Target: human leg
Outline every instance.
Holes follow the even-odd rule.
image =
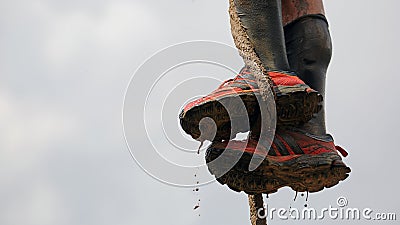
[[[198,126],[203,118],[210,117],[215,122],[217,129],[214,140],[229,140],[239,132],[249,131],[249,126],[241,126],[241,122],[248,117],[253,136],[259,135],[261,128],[261,121],[259,117],[258,103],[259,95],[264,99],[263,91],[270,87],[273,91],[275,96],[277,120],[278,125],[291,126],[307,122],[312,118],[313,114],[320,110],[321,96],[295,75],[285,71],[289,69],[283,34],[280,0],[230,0],[230,6],[229,10],[231,22],[231,28],[234,41],[246,65],[245,69],[235,78],[231,82],[227,82],[211,94],[187,104],[180,115],[182,128],[196,140],[213,140],[213,135],[203,135],[213,123],[203,123],[204,130]],[[237,96],[243,100],[246,109],[237,110],[237,104],[230,104]],[[236,115],[231,114],[238,111],[243,112]],[[258,73],[261,68],[262,74]]]
[[[304,81],[312,88],[316,90],[325,98],[325,86],[327,69],[331,58],[332,50],[332,46],[330,34],[328,28],[328,24],[325,17],[321,14],[313,15],[305,15],[293,21],[284,27],[285,33],[285,38],[289,63],[292,70],[296,71],[299,77]],[[315,134],[326,134],[325,121],[325,112],[323,107],[322,110],[311,121],[304,125],[304,128]]]
[[[339,152],[344,156],[348,155],[345,150],[335,145],[332,136],[326,133],[324,111],[320,111],[315,118],[301,126],[283,127],[278,125],[274,139],[267,155],[265,155],[265,149],[258,145],[258,137],[253,137],[244,142],[233,142],[228,146],[224,143],[213,143],[207,151],[206,159],[208,163],[224,154],[232,155],[243,154],[242,158],[232,169],[222,176],[216,176],[218,181],[223,184],[227,184],[232,190],[250,193],[272,193],[284,186],[289,186],[296,191],[302,191],[317,192],[326,187],[332,187],[342,180],[346,179],[350,170],[342,161]],[[285,37],[287,54],[290,67],[303,80],[312,88],[324,94],[325,88],[326,73],[331,57],[331,41],[326,20],[322,14],[324,9],[318,11],[316,7],[306,7],[308,2],[317,5],[321,1],[310,1],[299,0],[295,1],[287,1],[292,8],[282,10],[292,14],[285,17],[289,23],[285,26]],[[255,171],[248,171],[249,163],[252,157],[265,158],[260,166]],[[209,169],[212,174],[216,175],[219,171],[219,166],[210,164]],[[302,9],[296,12],[295,9]]]

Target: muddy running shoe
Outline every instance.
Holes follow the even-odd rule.
[[[338,152],[347,157],[347,152],[339,146],[335,146],[331,135],[319,136],[312,135],[300,130],[277,130],[269,152],[260,144],[256,149],[257,141],[250,139],[247,141],[231,141],[228,146],[228,142],[215,142],[207,149],[206,160],[209,171],[214,175],[221,184],[225,184],[234,191],[243,191],[249,194],[262,193],[272,193],[277,191],[280,187],[287,186],[298,192],[316,192],[321,191],[324,187],[328,188],[336,185],[342,180],[347,178],[351,170],[343,162]],[[252,157],[258,157],[265,160],[253,171],[248,170]],[[233,167],[231,162],[237,162]]]
[[[247,132],[255,123],[258,115],[260,114],[258,101],[262,101],[256,80],[247,67],[246,67],[233,79],[225,81],[222,85],[210,94],[187,104],[179,115],[181,125],[184,131],[189,134],[195,139],[210,140],[228,140],[234,137],[238,132]],[[295,126],[308,121],[321,109],[322,96],[312,89],[307,85],[293,73],[278,71],[271,71],[267,73],[271,77],[274,84],[273,90],[276,95],[276,100],[277,124],[281,126]],[[216,134],[214,139],[214,133],[207,134],[207,130],[212,130],[213,123],[209,121],[203,123],[199,126],[201,120],[207,117],[211,118],[215,122],[216,128]]]

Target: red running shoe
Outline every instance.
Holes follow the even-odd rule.
[[[285,186],[289,186],[294,190],[300,192],[317,192],[321,190],[325,187],[329,188],[339,183],[339,181],[346,179],[351,170],[343,162],[338,152],[347,157],[347,152],[340,147],[334,145],[333,139],[331,135],[319,136],[312,135],[300,130],[277,130],[273,141],[271,147],[268,152],[261,144],[256,149],[257,141],[250,139],[247,141],[231,141],[227,149],[228,142],[215,142],[211,144],[206,153],[206,160],[209,170],[217,179],[221,184],[226,184],[231,189],[235,191],[243,191],[249,194],[264,193],[272,193]],[[249,171],[249,167],[252,157],[259,157],[263,162],[253,171]],[[236,165],[231,165],[237,160]]]
[[[260,113],[257,99],[261,99],[258,85],[255,78],[251,73],[248,68],[244,67],[241,71],[234,79],[227,80],[214,91],[208,95],[187,104],[179,115],[181,125],[184,131],[189,134],[195,139],[208,140],[228,140],[234,137],[238,132],[247,132],[256,122],[257,118]],[[322,96],[312,89],[293,73],[278,71],[271,71],[267,73],[271,77],[274,84],[273,90],[276,94],[276,100],[277,124],[281,126],[294,126],[309,121],[321,108]],[[207,117],[211,118],[216,124],[216,135],[206,131],[212,130],[213,122],[199,124],[202,119]]]

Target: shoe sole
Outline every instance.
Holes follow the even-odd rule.
[[[258,113],[258,106],[256,97],[252,92],[241,94],[234,94],[225,96],[215,101],[210,101],[198,106],[194,107],[183,115],[183,111],[180,115],[180,121],[182,129],[187,133],[191,135],[193,139],[199,139],[202,134],[202,131],[210,131],[216,124],[216,133],[214,138],[212,133],[203,133],[202,139],[207,140],[228,140],[235,137],[236,134],[240,132],[247,132],[255,121],[254,115]],[[209,117],[213,120],[207,120],[200,124],[201,119]]]
[[[237,133],[249,131],[251,127],[256,126],[257,118],[260,113],[259,105],[257,99],[261,99],[258,94],[254,96],[254,92],[246,92],[248,93],[233,94],[221,97],[220,99],[214,101],[210,101],[192,108],[185,113],[179,114],[181,126],[185,132],[191,135],[195,139],[199,139],[201,135],[201,130],[206,130],[215,125],[216,125],[216,135],[211,135],[203,134],[203,140],[217,141],[220,140],[229,140],[235,137]],[[277,98],[276,103],[277,125],[282,126],[297,126],[310,120],[315,114],[321,110],[322,96],[316,92],[307,92],[306,88],[298,86],[292,86],[288,87],[280,87],[276,88]],[[209,121],[204,123],[200,126],[200,121],[207,117],[211,118],[214,122]],[[245,108],[238,104],[239,97]],[[228,110],[231,114],[229,117]]]
[[[253,154],[233,150],[209,149],[206,155],[206,160],[210,173],[214,175],[219,183],[226,185],[231,189],[237,192],[243,191],[248,194],[256,194],[263,193],[268,194],[276,192],[280,188],[286,186],[291,187],[294,191],[301,192],[317,192],[327,188],[333,187],[341,181],[346,179],[351,171],[350,168],[344,165],[335,167],[332,163],[336,160],[341,160],[341,157],[335,153],[325,153],[318,155],[302,155],[290,160],[283,162],[278,162],[274,160],[269,156],[262,161],[261,165],[257,167],[254,171],[249,171],[248,166]],[[223,159],[216,165],[209,163],[219,157],[224,152]],[[232,159],[235,159],[240,156],[239,162],[231,168],[226,168],[232,164]],[[227,170],[229,171],[221,176],[215,175]]]

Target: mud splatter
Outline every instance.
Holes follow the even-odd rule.
[[[198,147],[197,154],[200,154],[200,150],[202,147],[204,143],[204,140],[200,140],[200,146]]]
[[[193,193],[195,193],[195,196],[199,197],[198,194],[198,193],[200,189],[200,187],[198,186],[196,188],[195,186],[193,190],[192,188]],[[198,198],[196,204],[195,202],[195,207],[194,205],[193,210],[197,210],[200,206],[200,198]],[[199,183],[199,180],[195,179],[197,180],[196,183],[198,185],[199,185],[200,181]],[[197,177],[197,173],[196,174],[195,172],[194,177]],[[197,215],[200,216],[200,214]]]

